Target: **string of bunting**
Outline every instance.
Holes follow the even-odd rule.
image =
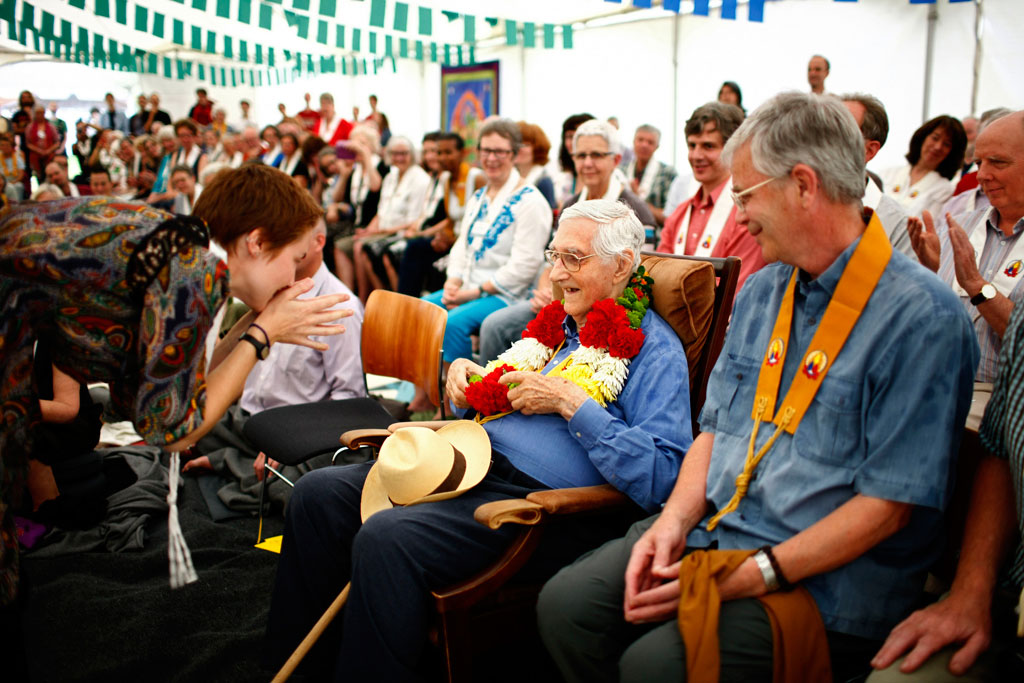
[[[319,52],[335,48],[358,53],[365,52],[376,56],[375,64],[383,64],[383,58],[391,58],[393,68],[395,57],[442,63],[447,66],[468,64],[475,62],[475,48],[470,45],[457,45],[407,38],[335,23],[331,32],[325,22],[318,25],[315,38],[310,37],[308,17],[284,10],[282,16],[299,38],[317,43],[312,49]],[[114,18],[119,23],[158,38],[169,38],[174,44],[241,62],[275,67],[275,48],[201,27],[150,9],[147,5],[126,0],[116,0]],[[192,9],[205,12],[213,9],[217,17],[251,26],[254,19],[253,0],[236,0],[233,13],[230,0],[216,0],[215,6],[207,4],[206,0],[191,0]],[[270,41],[275,28],[274,4],[280,4],[282,0],[275,2],[260,2],[258,7],[257,27],[266,31]],[[93,11],[97,17],[111,18],[109,0],[93,0]],[[85,10],[86,0],[67,0],[70,6]],[[309,8],[300,0],[295,0],[297,6]],[[135,22],[128,24],[128,16],[132,14]],[[332,54],[319,57],[333,59]],[[345,74],[344,67],[335,70]],[[172,0],[183,5],[185,0]],[[344,65],[343,57],[338,62]]]
[[[752,22],[764,22],[764,5],[770,0],[747,0],[748,10],[748,20]],[[720,7],[720,15],[723,20],[737,20],[739,0],[721,0]],[[692,14],[698,16],[711,16],[711,0],[692,0]],[[677,13],[683,13],[687,11],[691,3],[687,3],[684,9],[682,0],[663,0],[662,5],[663,9]],[[638,8],[649,8],[653,6],[652,0],[632,0],[632,6]],[[937,0],[909,0],[909,4],[936,4]],[[947,0],[951,3],[973,2],[976,0]],[[604,0],[609,3],[623,4],[623,0]],[[856,2],[859,0],[833,0],[837,2]]]
[[[239,68],[158,54],[137,48],[61,19],[58,28],[57,19],[45,9],[37,13],[33,3],[17,0],[0,0],[0,25],[6,24],[6,34],[9,39],[60,60],[114,70],[146,73],[178,80],[194,77],[215,86],[228,87],[274,85],[292,82],[306,75],[340,72],[344,75],[364,75],[378,72],[390,60],[395,71],[394,57],[367,58],[335,56],[315,56],[282,50],[286,65],[276,67],[272,48],[268,48],[268,61],[265,65],[262,59],[252,68]]]

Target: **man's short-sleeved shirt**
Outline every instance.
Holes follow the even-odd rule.
[[[950,474],[969,402],[979,349],[970,322],[955,295],[935,276],[901,254],[894,252],[875,290],[794,434],[783,433],[756,469],[748,491],[736,511],[723,517],[714,532],[705,531],[706,520],[690,535],[689,544],[696,547],[717,540],[721,549],[754,548],[778,544],[813,525],[858,494],[912,504],[916,506],[908,526],[841,568],[805,580],[828,629],[869,638],[884,638],[892,627],[911,610],[922,589],[926,571],[941,548],[940,521],[951,487]],[[726,343],[712,376],[700,421],[702,430],[715,433],[707,480],[710,514],[725,506],[735,492],[735,479],[742,469],[753,425],[751,416],[758,375],[793,267],[774,263],[749,278],[737,301]],[[816,280],[801,271],[796,288],[792,326],[779,392],[779,403],[789,387],[858,239]],[[757,449],[771,437],[775,427],[769,421],[758,430]]]

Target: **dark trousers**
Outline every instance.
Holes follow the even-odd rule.
[[[420,297],[434,268],[433,264],[448,252],[438,253],[431,246],[432,237],[421,237],[408,240],[399,269],[399,293],[415,297]]]
[[[352,585],[347,604],[331,629],[312,652],[307,672],[320,676],[333,665],[334,680],[394,682],[420,680],[418,670],[427,645],[428,620],[432,601],[430,592],[466,579],[495,561],[519,531],[514,524],[492,530],[474,521],[472,512],[484,502],[521,497],[545,486],[514,469],[505,458],[495,453],[491,471],[477,487],[450,500],[381,511],[362,524],[359,511],[362,485],[372,463],[322,469],[304,476],[298,483],[287,510],[283,544],[273,593],[267,632],[266,664],[277,666],[285,660],[350,578]]]
[[[675,618],[656,623],[638,625],[625,622],[623,615],[624,576],[633,545],[655,520],[655,515],[632,526],[623,538],[611,541],[560,572],[545,585],[538,602],[538,622],[542,640],[567,682],[609,682],[678,683],[687,680],[684,644]],[[742,683],[773,680],[773,640],[770,621],[763,607],[754,598],[722,602],[718,629],[720,653],[720,681]],[[834,683],[862,682],[871,670],[869,661],[882,644],[878,641],[827,631]]]

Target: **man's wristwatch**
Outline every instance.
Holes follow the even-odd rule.
[[[767,554],[764,550],[760,550],[753,555],[753,557],[757,565],[760,570],[766,586],[769,592],[774,592],[780,588],[780,584],[777,575]]]
[[[247,332],[239,336],[239,341],[246,341],[254,346],[258,360],[265,360],[269,354],[270,345],[258,339]]]
[[[978,294],[971,297],[970,302],[973,306],[977,306],[996,297],[997,291],[991,283],[985,283]]]

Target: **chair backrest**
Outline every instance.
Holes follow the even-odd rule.
[[[413,297],[379,289],[371,293],[366,305],[362,328],[361,345],[364,372],[391,377],[411,382],[425,391],[436,406],[441,404],[439,380],[441,368],[441,353],[448,312],[440,307]]]
[[[704,257],[642,252],[642,263],[655,281],[653,304],[655,311],[670,324],[680,337],[686,351],[691,387],[691,414],[695,434],[697,429],[697,420],[704,403],[708,380],[723,346],[739,276],[740,259],[733,257]]]

